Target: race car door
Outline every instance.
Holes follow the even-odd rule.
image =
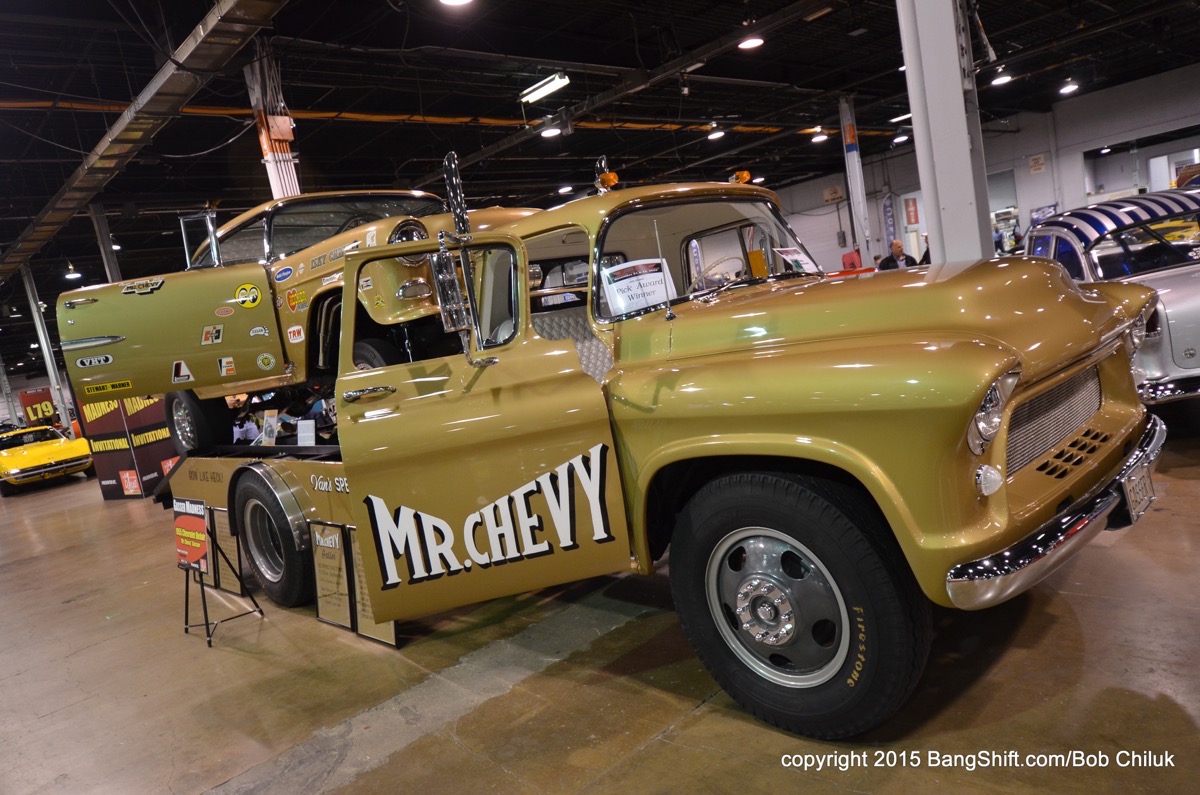
[[[346,314],[340,362],[351,362],[355,343],[388,352],[401,337],[412,361],[358,371],[343,366],[336,388],[339,434],[372,609],[377,621],[412,618],[465,604],[630,568],[630,542],[609,417],[600,381],[586,373],[573,341],[542,339],[531,327],[526,255],[519,241],[505,234],[475,235],[468,249],[441,255],[464,266],[475,292],[468,311],[462,306],[457,322],[469,327],[471,353],[442,354],[459,339],[437,316],[398,310],[391,325]],[[416,252],[432,253],[429,242],[373,250],[348,262],[343,303],[353,306],[356,290],[378,287],[381,278],[401,288],[374,293],[401,297],[418,292],[404,275]],[[446,310],[445,278],[438,291],[444,313],[455,326],[454,309]],[[371,317],[387,320],[389,307],[376,305]],[[455,266],[450,266],[449,282],[458,290]]]

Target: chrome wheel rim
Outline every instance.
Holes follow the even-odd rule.
[[[190,450],[194,449],[198,446],[195,420],[189,408],[184,401],[178,400],[172,404],[172,422],[178,439],[185,449]]]
[[[746,527],[730,533],[716,546],[709,558],[705,576],[706,599],[716,627],[728,647],[745,665],[766,679],[783,686],[801,688],[818,686],[836,675],[847,659],[849,648],[849,618],[843,597],[828,569],[812,551],[788,535],[763,527]]]
[[[244,505],[242,515],[242,530],[259,574],[274,583],[282,579],[284,567],[282,543],[278,530],[265,505],[257,499],[251,498]]]

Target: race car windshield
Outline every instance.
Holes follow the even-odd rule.
[[[0,437],[0,450],[8,450],[39,442],[56,441],[63,438],[58,432],[50,428],[38,428],[20,433]]]

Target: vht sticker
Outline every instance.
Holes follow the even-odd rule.
[[[553,554],[554,550],[571,551],[579,548],[574,484],[577,480],[587,498],[593,532],[589,541],[599,545],[613,540],[604,499],[608,446],[598,443],[587,454],[577,456],[467,516],[463,522],[460,537],[446,520],[402,505],[392,513],[382,498],[369,494],[365,500],[371,526],[375,535],[384,591],[405,583],[399,564],[403,560],[410,586],[441,577]],[[544,496],[554,535],[546,534],[547,518],[532,512],[530,499],[539,492]],[[461,560],[455,548],[466,553]]]
[[[77,367],[82,368],[107,365],[114,363],[114,359],[111,355],[106,354],[102,355],[92,356],[78,358],[75,362]]]

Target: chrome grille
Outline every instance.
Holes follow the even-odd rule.
[[[1059,385],[1018,406],[1013,413],[1008,436],[1007,459],[1007,475],[1011,476],[1065,439],[1082,426],[1100,409],[1101,393],[1098,369],[1093,365]]]

